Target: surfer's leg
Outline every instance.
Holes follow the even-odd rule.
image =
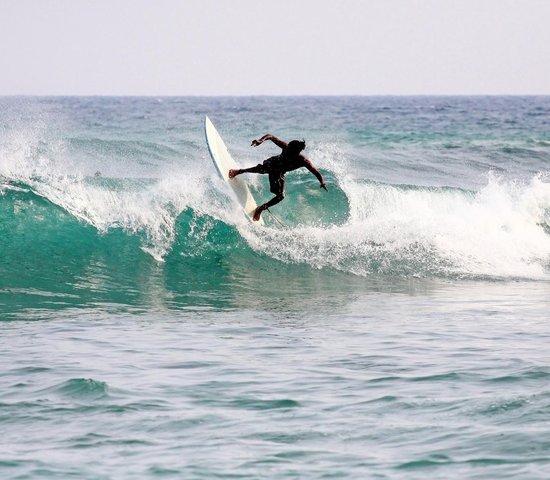
[[[281,202],[285,197],[285,177],[280,174],[270,174],[270,183],[271,191],[276,195],[270,201],[256,208],[253,218],[254,221],[258,221],[260,219],[262,212],[271,207]]]
[[[259,164],[255,166],[245,169],[233,169],[229,170],[228,174],[229,178],[234,178],[234,177],[243,173],[255,173],[264,174],[268,172],[266,168],[263,164]]]
[[[263,209],[264,210],[281,202],[285,197],[284,193],[281,193],[277,195],[268,202],[262,205]]]
[[[284,198],[284,193],[280,193],[282,194],[277,195],[268,202],[257,207],[254,213],[253,218],[254,221],[258,221],[260,219],[262,212],[275,205],[282,201]]]

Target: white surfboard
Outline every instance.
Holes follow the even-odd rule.
[[[257,207],[257,205],[247,185],[241,176],[230,179],[227,172],[231,169],[238,169],[239,167],[229,153],[226,146],[221,137],[208,117],[206,115],[205,120],[205,132],[206,140],[211,157],[218,172],[231,188],[234,193],[237,200],[249,220],[252,221],[253,214]],[[259,221],[254,223],[264,225],[263,220],[261,217]]]

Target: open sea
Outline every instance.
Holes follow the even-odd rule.
[[[0,479],[550,479],[550,97],[0,97]],[[271,210],[286,226],[265,215],[266,227],[249,224],[211,162],[204,138],[204,116],[208,114],[240,166],[252,166],[281,151],[270,142],[252,149],[250,141],[270,132],[284,139],[306,139],[305,154],[326,178],[329,192],[322,191],[316,178],[304,169],[287,174],[287,198]],[[267,176],[250,174],[245,177],[259,203],[270,199]]]

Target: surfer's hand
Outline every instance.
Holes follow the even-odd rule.
[[[320,188],[322,188],[326,191],[328,192],[328,189],[325,183],[324,182],[320,184]]]

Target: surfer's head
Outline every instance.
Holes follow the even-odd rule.
[[[294,156],[298,155],[305,149],[306,145],[305,141],[293,140],[289,142],[285,150],[285,154],[292,156]]]

